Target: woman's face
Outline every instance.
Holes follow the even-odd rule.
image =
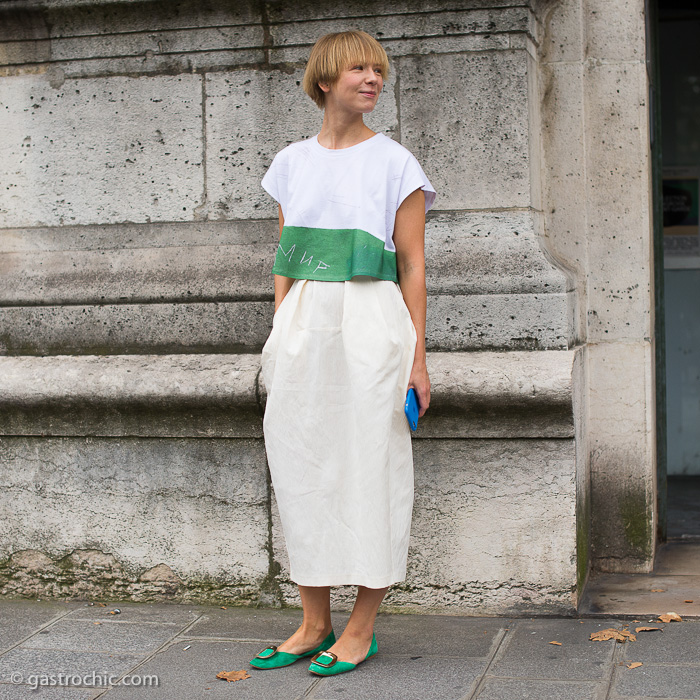
[[[326,91],[325,106],[329,107],[329,100],[336,106],[348,111],[358,111],[362,113],[369,113],[375,108],[378,97],[383,87],[383,79],[381,66],[364,62],[358,62],[352,64],[346,69],[341,72],[336,82],[331,85]]]

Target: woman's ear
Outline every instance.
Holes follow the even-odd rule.
[[[330,90],[330,85],[327,83],[323,82],[319,82],[318,85],[320,88],[324,93],[328,93]]]

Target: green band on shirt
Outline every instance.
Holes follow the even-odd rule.
[[[385,280],[397,281],[396,253],[385,249],[384,242],[367,232],[359,229],[329,229],[289,226],[284,226],[281,236],[272,273],[298,279],[308,279],[324,281],[341,281],[348,280],[357,275],[366,275]]]

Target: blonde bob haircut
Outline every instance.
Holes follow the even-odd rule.
[[[389,75],[389,63],[387,55],[380,43],[367,33],[359,30],[353,30],[328,34],[319,38],[312,48],[303,78],[303,89],[309,95],[319,108],[324,108],[325,94],[318,83],[334,84],[343,70],[347,69],[356,63],[367,63],[380,66],[385,81]]]

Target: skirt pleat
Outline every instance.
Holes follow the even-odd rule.
[[[296,279],[274,315],[273,328],[262,352],[262,376],[268,393],[263,428],[270,472],[290,562],[290,578],[298,584],[310,586],[358,585],[379,589],[405,579],[413,501],[413,466],[410,431],[403,410],[416,344],[416,331],[397,283],[368,277],[356,277],[344,283]]]

